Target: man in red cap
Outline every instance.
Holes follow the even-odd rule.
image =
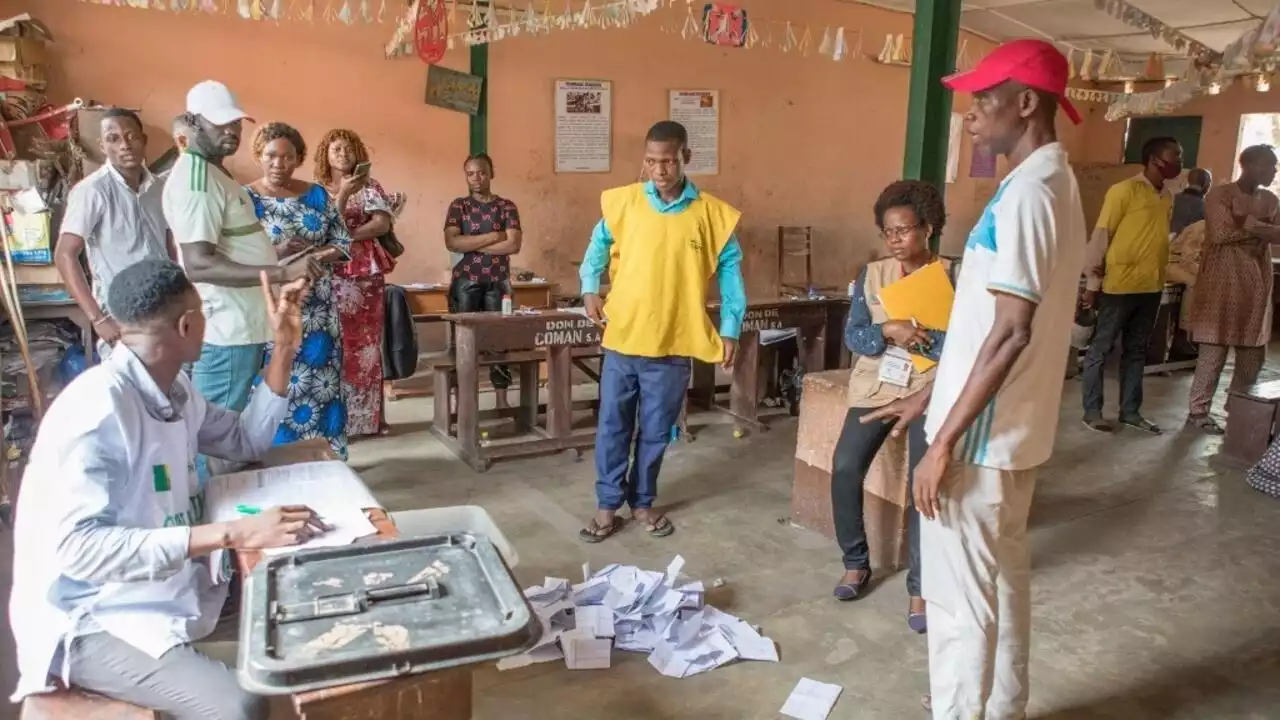
[[[1026,717],[1030,628],[1030,564],[1026,533],[1036,470],[1052,454],[1072,323],[1087,236],[1078,187],[1055,133],[1055,116],[1060,107],[1074,123],[1080,116],[1064,96],[1069,68],[1063,55],[1048,42],[1021,39],[998,47],[971,71],[944,78],[947,87],[974,95],[965,123],[975,144],[1006,157],[1010,169],[967,240],[945,346],[932,387],[867,417],[895,423],[895,435],[925,411],[929,449],[914,470],[914,501],[921,514],[922,584],[928,612],[931,694],[927,701],[936,720],[1012,720]]]

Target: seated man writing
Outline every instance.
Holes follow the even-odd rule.
[[[58,396],[40,426],[18,501],[10,621],[15,635],[21,676],[13,701],[60,686],[78,688],[161,712],[173,718],[234,720],[267,718],[267,702],[240,689],[232,670],[192,649],[191,642],[211,633],[227,594],[226,584],[218,584],[223,549],[252,550],[298,544],[326,528],[312,510],[304,506],[278,507],[233,522],[203,525],[204,503],[193,462],[198,452],[242,462],[255,459],[268,449],[289,405],[284,397],[300,332],[300,303],[308,282],[302,279],[283,287],[275,299],[264,274],[261,278],[276,349],[259,388],[242,414],[206,402],[179,368],[200,356],[205,325],[200,296],[177,264],[149,258],[120,271],[109,287],[107,302],[121,329],[120,339],[107,361],[84,372]]]

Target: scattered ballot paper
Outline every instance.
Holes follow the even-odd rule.
[[[826,720],[843,690],[841,686],[819,682],[803,677],[786,701],[780,711],[783,715],[800,720]]]
[[[584,582],[571,585],[565,579],[546,577],[542,584],[527,588],[524,593],[543,624],[543,636],[538,645],[525,654],[507,658],[497,663],[500,671],[563,658],[569,669],[602,669],[610,667],[610,653],[615,650],[648,654],[648,663],[663,675],[676,678],[690,677],[737,660],[778,662],[777,648],[772,640],[762,635],[757,628],[735,616],[705,605],[705,585],[700,581],[681,583],[680,576],[686,560],[677,555],[662,573],[614,563],[594,573],[584,564]]]

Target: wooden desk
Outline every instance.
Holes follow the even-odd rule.
[[[713,368],[695,369],[694,394],[705,408],[724,411],[735,418],[735,434],[749,428],[766,431],[769,427],[760,420],[758,406],[760,383],[760,350],[759,335],[761,331],[797,328],[797,342],[801,363],[808,373],[827,368],[827,338],[833,315],[839,315],[841,306],[848,308],[846,298],[794,300],[779,298],[749,302],[742,328],[730,391],[730,402],[727,408],[714,403],[714,388],[707,389],[707,376],[713,377]],[[719,324],[719,305],[707,309],[714,326]]]
[[[457,384],[456,435],[451,430],[447,395],[436,398],[436,415],[430,430],[452,451],[477,471],[485,472],[493,460],[524,457],[564,450],[580,450],[594,445],[595,428],[574,431],[572,427],[572,369],[575,348],[594,350],[602,338],[602,329],[580,314],[553,310],[531,314],[470,313],[446,315],[445,319],[453,325],[456,339],[455,354]],[[520,427],[534,437],[484,445],[480,444],[478,397],[480,353],[513,353],[519,351],[537,351],[522,359],[519,376],[520,395],[518,417]],[[547,362],[547,382],[546,427],[538,425],[538,362]]]

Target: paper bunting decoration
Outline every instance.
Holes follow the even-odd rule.
[[[1113,101],[1106,111],[1107,121],[1116,121],[1132,115],[1156,115],[1167,114],[1191,100],[1203,90],[1197,85],[1185,82],[1177,82],[1170,86],[1156,91],[1123,95]]]
[[[838,27],[836,33],[831,55],[834,61],[842,61],[848,53],[848,49],[845,37],[845,31],[843,27]]]
[[[829,27],[824,28],[823,35],[818,48],[818,54],[825,56],[833,56],[834,43],[832,39],[831,31]]]
[[[360,0],[360,16],[364,23],[368,24],[373,22],[373,18],[370,0]]]
[[[1068,66],[1068,78],[1069,80],[1077,78],[1078,75],[1075,64],[1075,49],[1072,48],[1068,50],[1067,58]]]
[[[1162,41],[1179,52],[1184,53],[1189,57],[1198,57],[1213,59],[1217,57],[1217,53],[1201,43],[1123,0],[1094,0],[1095,8],[1105,12],[1129,26],[1146,31],[1154,38]]]
[[[243,19],[253,19],[253,6],[255,3],[251,0],[238,0],[237,9],[239,16]]]
[[[720,46],[741,47],[745,44],[749,25],[746,10],[735,6],[714,2],[705,5],[703,16],[704,39],[709,43]]]
[[[1087,49],[1085,53],[1081,64],[1079,76],[1081,80],[1090,81],[1093,79],[1093,53],[1091,49]]]
[[[1149,57],[1142,77],[1151,80],[1163,80],[1166,74],[1163,59],[1161,55],[1157,53],[1152,53]]]

